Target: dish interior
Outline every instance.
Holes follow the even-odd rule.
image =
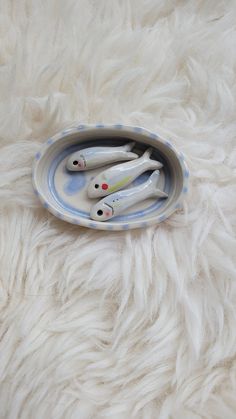
[[[109,167],[108,165],[97,169],[80,172],[71,172],[66,169],[66,161],[70,154],[80,149],[96,146],[119,146],[125,144],[131,140],[136,140],[135,146],[132,150],[141,156],[150,144],[153,148],[151,158],[159,161],[164,164],[160,172],[159,189],[164,190],[168,195],[168,199],[151,198],[141,202],[134,207],[130,208],[120,215],[101,224],[122,225],[127,222],[131,223],[144,222],[154,217],[157,221],[162,221],[170,210],[179,205],[178,201],[183,188],[183,172],[181,166],[174,150],[162,142],[157,140],[137,138],[137,132],[135,138],[130,135],[125,136],[103,135],[101,138],[93,133],[82,138],[80,133],[69,135],[53,142],[48,141],[46,148],[40,155],[34,171],[34,182],[38,192],[46,203],[45,206],[53,208],[57,215],[69,217],[71,222],[78,223],[80,219],[86,220],[96,224],[102,223],[90,220],[90,212],[91,206],[98,202],[98,199],[90,199],[87,195],[87,186],[91,179],[101,172]],[[145,172],[136,179],[129,187],[133,187],[147,180],[152,172]]]

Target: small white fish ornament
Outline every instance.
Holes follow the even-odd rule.
[[[106,196],[123,188],[130,184],[140,175],[146,171],[151,170],[160,169],[163,165],[159,162],[155,160],[149,159],[152,152],[152,148],[148,148],[143,155],[143,156],[136,160],[116,165],[104,171],[91,180],[88,186],[87,193],[90,198],[96,198]]]
[[[160,172],[159,170],[155,170],[151,175],[147,181],[135,187],[128,189],[123,190],[110,195],[105,197],[92,207],[90,214],[91,218],[96,221],[105,221],[110,219],[122,213],[126,209],[138,203],[139,202],[151,197],[167,198],[169,196],[164,192],[157,188]]]
[[[66,168],[70,171],[82,171],[89,170],[107,165],[108,164],[116,162],[121,161],[133,160],[138,158],[138,154],[131,152],[131,151],[135,144],[135,142],[130,142],[122,146],[116,147],[108,147],[102,146],[86,148],[73,153],[68,159],[66,164]]]

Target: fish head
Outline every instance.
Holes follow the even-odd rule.
[[[108,202],[102,201],[100,201],[91,208],[90,216],[93,220],[98,221],[104,221],[108,220],[113,217],[114,213],[114,211],[112,207]]]
[[[82,154],[77,153],[73,153],[68,159],[66,164],[66,168],[70,171],[81,171],[85,170],[86,166],[86,163],[84,158]]]
[[[99,175],[97,176],[91,180],[88,186],[87,191],[89,198],[98,198],[104,196],[109,193],[109,185],[106,181],[102,176]]]

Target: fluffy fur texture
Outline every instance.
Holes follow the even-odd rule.
[[[6,419],[212,419],[236,419],[236,306],[235,247],[236,203],[235,172],[236,58],[235,53],[236,33],[235,29],[236,5],[234,0],[65,0],[2,0],[0,12],[0,186],[0,318],[1,322],[0,353],[0,417]],[[190,191],[185,204],[185,211],[177,213],[160,226],[140,231],[105,233],[72,226],[58,220],[43,209],[32,191],[31,168],[34,155],[46,138],[67,127],[80,122],[124,123],[143,126],[170,138],[185,155],[191,172]]]

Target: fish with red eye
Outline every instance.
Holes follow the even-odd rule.
[[[151,154],[153,150],[151,147],[144,152],[142,156],[135,160],[120,164],[115,165],[99,173],[95,177],[91,179],[88,185],[87,192],[89,198],[97,198],[106,196],[112,193],[122,189],[129,185],[139,176],[143,173],[152,170],[157,170],[163,167],[163,164],[157,160],[151,159]]]

